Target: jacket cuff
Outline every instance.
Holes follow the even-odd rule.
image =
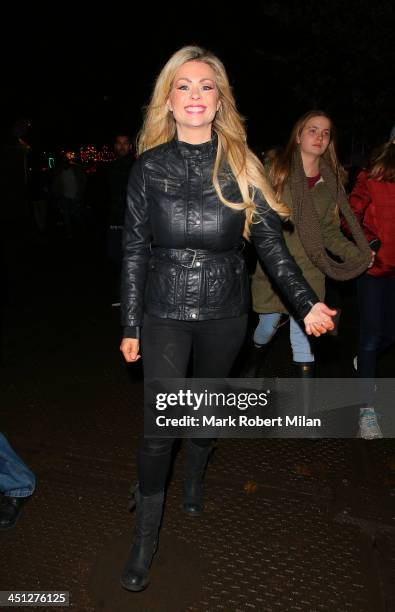
[[[314,298],[316,299],[310,299],[306,301],[304,306],[299,309],[300,320],[303,321],[304,319],[310,311],[313,306],[320,301],[318,298]]]
[[[123,331],[123,338],[140,339],[140,326],[124,326]]]

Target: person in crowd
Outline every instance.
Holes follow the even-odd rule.
[[[133,148],[130,136],[121,132],[116,135],[114,143],[115,160],[109,164],[107,175],[108,213],[107,221],[108,225],[107,236],[107,256],[111,266],[111,274],[113,282],[113,306],[120,306],[120,274],[122,258],[122,239],[123,227],[126,204],[126,195],[129,176],[131,168],[134,158],[132,152]]]
[[[365,405],[360,409],[360,436],[365,439],[375,439],[383,437],[374,406],[374,380],[378,357],[395,342],[395,161],[395,133],[394,138],[375,150],[367,168],[360,173],[349,199],[351,207],[363,230],[372,250],[376,252],[374,263],[366,272],[357,279],[357,290],[359,313],[359,333],[358,354],[354,361],[364,394]]]
[[[22,512],[24,505],[28,498],[33,494],[36,484],[36,480],[34,475],[12,448],[4,435],[0,431],[0,530],[5,530],[13,528],[16,524]]]
[[[318,110],[311,110],[298,119],[293,128],[286,147],[282,151],[277,149],[266,165],[266,172],[275,193],[276,201],[286,204],[290,211],[290,218],[284,226],[284,235],[287,246],[306,279],[322,301],[325,294],[325,276],[337,280],[346,280],[356,277],[367,269],[372,257],[369,247],[350,209],[342,184],[342,171],[336,154],[333,122],[325,112]],[[291,312],[289,302],[262,265],[258,262],[252,281],[253,310],[259,314],[259,322],[253,337],[253,346],[243,372],[243,376],[252,377],[257,375],[266,355],[268,345],[279,326],[282,315],[289,314],[289,326],[294,366],[297,374],[305,378],[314,377],[314,352],[301,320]],[[339,208],[350,222],[357,244],[346,238],[340,230]]]
[[[86,184],[86,176],[77,161],[74,151],[66,151],[63,155],[61,162],[55,173],[52,188],[52,193],[57,201],[65,229],[65,233],[68,238],[72,238],[81,220]]]
[[[332,317],[336,313],[322,303],[303,277],[283,241],[281,216],[287,214],[275,199],[265,178],[263,166],[247,145],[244,125],[236,106],[224,66],[216,56],[198,47],[188,46],[177,51],[168,61],[158,76],[138,140],[138,157],[132,168],[128,186],[127,205],[124,227],[121,308],[124,336],[120,348],[127,362],[132,363],[140,359],[140,336],[143,350],[146,402],[148,382],[161,378],[182,378],[186,376],[191,353],[193,357],[193,377],[226,377],[245,337],[249,304],[249,287],[245,261],[240,251],[241,235],[250,236],[265,267],[293,306],[295,314],[303,323],[307,333],[317,336],[333,328]],[[144,590],[149,580],[149,570],[157,545],[173,443],[172,439],[146,436],[141,439],[138,455],[138,484],[135,492],[137,515],[133,545],[121,577],[121,586],[132,591]],[[201,513],[203,508],[202,479],[212,446],[211,438],[187,440],[183,508],[191,516]]]

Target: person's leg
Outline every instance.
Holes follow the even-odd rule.
[[[145,316],[142,334],[142,348],[144,373],[145,411],[152,410],[147,403],[152,394],[148,386],[154,383],[156,379],[165,378],[185,378],[192,346],[192,336],[189,323],[182,321]],[[138,453],[138,468],[140,491],[145,495],[152,494],[164,489],[170,465],[173,440],[166,438],[157,439],[144,437],[141,441]]]
[[[268,344],[277,330],[277,327],[281,317],[281,313],[270,313],[266,314],[259,314],[259,321],[253,336],[252,346],[249,348],[249,352],[247,356],[246,362],[242,369],[241,374],[242,377],[251,378],[257,377],[266,357]]]
[[[240,349],[246,333],[247,315],[236,318],[202,321],[192,323],[155,318],[146,316],[144,321],[142,342],[144,366],[145,387],[158,378],[182,378],[186,376],[189,358],[193,341],[194,377],[227,377]],[[172,440],[164,438],[160,439],[144,438],[140,445],[138,458],[140,490],[144,495],[155,494],[164,488],[170,464]],[[211,446],[211,439],[204,438],[193,442],[201,448]],[[146,397],[150,394],[146,390]]]
[[[135,490],[136,511],[137,517],[132,548],[121,576],[121,585],[126,589],[132,591],[142,591],[149,583],[149,571],[157,545],[164,500],[164,491],[170,465],[173,439],[142,437],[138,453],[138,472],[139,484]],[[181,321],[145,316],[142,334],[142,346],[145,394],[145,410],[151,410],[149,403],[151,395],[147,386],[154,384],[158,378],[182,378],[186,375],[192,343],[192,336],[189,323]]]
[[[247,325],[247,314],[240,317],[216,320],[202,321],[194,326],[193,347],[193,358],[194,364],[193,373],[195,378],[222,378],[228,375],[241,347],[245,337]],[[184,511],[191,515],[199,515],[203,509],[203,493],[202,482],[209,457],[211,453],[213,440],[209,438],[192,438],[186,442],[186,453],[184,487]]]
[[[142,334],[142,346],[145,394],[145,411],[152,410],[147,402],[152,394],[148,386],[154,383],[156,379],[165,378],[185,378],[192,346],[192,335],[190,331],[190,323],[182,321],[145,316]],[[145,495],[164,489],[171,460],[171,451],[173,440],[165,438],[142,438],[138,454],[138,467],[140,490]]]
[[[12,448],[3,434],[0,432],[0,492],[6,496],[15,497],[27,497],[33,494],[36,482],[34,475]]]
[[[395,278],[383,278],[382,318],[381,335],[378,351],[380,353],[390,347],[395,341],[395,315],[394,317],[395,309]]]
[[[314,391],[312,378],[314,378],[314,355],[311,349],[311,345],[308,337],[304,330],[303,323],[300,323],[290,316],[290,339],[293,356],[293,364],[297,377],[306,380],[301,380],[297,387],[298,403],[300,413],[306,416],[312,415],[313,410],[313,403]],[[304,437],[314,437],[314,431],[309,428],[307,431],[303,430]]]
[[[246,334],[247,324],[247,315],[243,315],[238,317],[223,319],[200,321],[194,329],[193,342],[193,375],[197,378],[219,378],[228,376],[232,366],[240,350]]]
[[[360,437],[367,439],[381,438],[382,435],[374,408],[374,380],[376,369],[377,357],[382,337],[383,315],[384,279],[375,277],[365,274],[357,279],[357,290],[359,313],[359,334],[358,357],[358,375],[361,398],[363,405],[360,411]]]
[[[357,290],[359,314],[359,335],[358,358],[358,377],[374,379],[375,374],[377,357],[377,353],[381,342],[382,332],[382,324],[384,279],[366,274],[358,278],[357,283]]]
[[[254,343],[259,346],[267,344],[272,338],[277,331],[277,327],[281,317],[281,313],[268,313],[264,314],[259,314],[259,321],[258,325],[255,330],[253,338]]]
[[[14,527],[22,511],[23,505],[26,499],[31,496],[35,488],[36,481],[34,475],[14,451],[3,434],[0,433],[0,493],[2,494],[0,498],[0,529],[3,530]]]
[[[293,361],[298,377],[305,378],[310,378],[314,377],[314,355],[311,348],[310,340],[304,330],[303,324],[299,323],[292,317],[290,317],[290,339],[293,355]],[[309,404],[309,392],[306,398],[305,404]],[[311,385],[307,385],[308,390],[310,391]],[[306,405],[306,414],[309,410]]]
[[[303,324],[297,321],[291,315],[290,320],[290,339],[293,355],[293,361],[296,363],[314,363],[314,355],[312,351],[309,338],[305,332]]]

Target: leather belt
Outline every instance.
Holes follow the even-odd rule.
[[[238,247],[235,247],[229,250],[219,252],[201,249],[192,249],[188,248],[182,249],[174,249],[158,247],[151,247],[151,251],[153,256],[160,259],[168,259],[186,268],[193,268],[197,263],[200,267],[200,263],[206,261],[211,261],[223,258],[230,255],[234,255],[242,250]]]

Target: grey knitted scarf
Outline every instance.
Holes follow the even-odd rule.
[[[329,165],[321,157],[320,164],[320,173],[333,199],[346,219],[352,235],[359,250],[359,254],[341,263],[333,260],[326,252],[319,219],[313,201],[304,170],[299,148],[294,155],[291,168],[290,185],[292,200],[292,219],[297,229],[301,242],[308,257],[319,270],[332,279],[345,281],[356,277],[366,271],[371,260],[371,250],[361,228],[350,207],[345,193],[341,185],[339,185],[333,172]]]

